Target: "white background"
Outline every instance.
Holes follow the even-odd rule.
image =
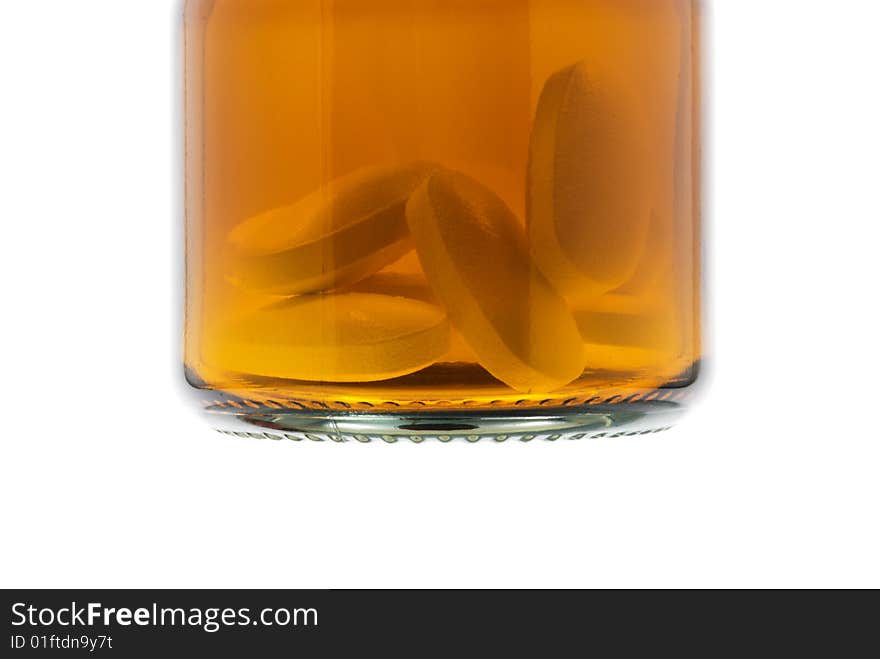
[[[300,444],[234,439],[215,434],[180,400],[176,300],[180,221],[174,135],[174,3],[170,0],[0,0],[0,296],[2,344],[0,454],[0,587],[256,587],[482,586],[691,587],[880,586],[878,515],[880,444],[877,288],[880,253],[880,38],[880,3],[869,0],[720,0],[714,2],[712,218],[709,231],[712,371],[709,393],[700,408],[674,432],[642,439],[516,445]]]

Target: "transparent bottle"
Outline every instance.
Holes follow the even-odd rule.
[[[693,0],[190,0],[184,4],[186,200],[185,376],[213,425],[221,432],[278,439],[340,441],[576,439],[657,432],[673,425],[694,395],[701,357],[700,268],[701,148],[700,3]]]

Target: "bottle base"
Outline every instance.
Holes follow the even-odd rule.
[[[213,428],[223,434],[238,437],[279,441],[352,442],[358,443],[437,442],[514,442],[553,441],[629,437],[663,432],[676,424],[686,411],[686,406],[678,402],[656,400],[652,401],[588,406],[581,409],[570,408],[512,411],[429,411],[410,413],[353,413],[302,411],[272,411],[239,409],[218,411],[209,409],[204,410]]]

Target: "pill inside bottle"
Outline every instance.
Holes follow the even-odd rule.
[[[291,205],[269,210],[244,221],[230,232],[228,239],[232,255],[229,278],[245,288],[270,293],[289,295],[319,291],[355,282],[393,262],[413,247],[409,243],[404,211],[408,196],[433,168],[424,162],[407,165],[363,168],[338,179]]]
[[[451,322],[473,350],[482,365],[498,379],[519,391],[554,390],[574,380],[583,370],[583,351],[575,322],[567,305],[532,262],[521,223],[501,199],[485,186],[463,174],[446,170],[434,172],[414,193],[407,206],[407,217],[418,255],[431,286],[448,311]]]
[[[361,293],[302,296],[270,305],[236,320],[225,333],[229,337],[224,352],[231,371],[299,380],[335,382],[362,382],[390,379],[420,370],[441,357],[449,349],[449,328],[444,311],[436,305],[404,297]]]

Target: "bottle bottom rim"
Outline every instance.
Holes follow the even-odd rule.
[[[639,402],[560,409],[479,411],[425,411],[401,413],[321,412],[310,410],[295,411],[219,410],[206,408],[204,412],[213,428],[222,434],[234,437],[298,442],[371,443],[477,442],[488,441],[497,443],[615,438],[650,435],[668,430],[680,420],[688,406],[676,402],[660,401]]]

